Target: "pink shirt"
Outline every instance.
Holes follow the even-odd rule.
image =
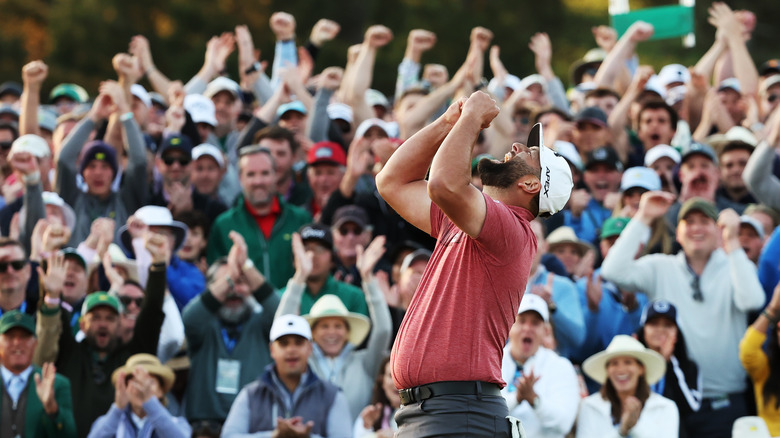
[[[454,381],[477,380],[506,386],[501,377],[502,352],[525,290],[537,244],[535,236],[529,226],[534,216],[524,208],[505,205],[483,194],[487,208],[485,222],[478,238],[473,239],[454,225],[434,203],[431,207],[432,236],[437,237],[437,244],[401,326],[391,354],[392,371],[396,387],[402,389],[440,381]]]

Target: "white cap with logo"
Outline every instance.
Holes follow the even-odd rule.
[[[531,311],[538,313],[544,322],[549,322],[549,309],[546,301],[538,295],[530,293],[525,293],[521,301],[517,314],[519,315],[526,312]]]
[[[568,201],[573,187],[573,182],[570,168],[565,158],[543,144],[542,125],[538,123],[531,129],[527,143],[528,147],[538,146],[540,150],[541,181],[542,187],[539,196],[539,216],[548,217],[563,209]]]
[[[291,335],[295,335],[303,337],[310,341],[312,338],[311,329],[307,320],[301,316],[292,314],[286,314],[276,317],[274,320],[270,330],[270,341],[273,342],[282,336]]]

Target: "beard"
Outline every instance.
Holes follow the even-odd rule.
[[[540,171],[533,168],[525,162],[520,159],[513,159],[503,162],[487,159],[482,159],[478,164],[477,168],[481,178],[483,186],[491,186],[499,188],[507,188],[516,183],[519,178],[526,175],[534,175],[540,178]]]
[[[218,311],[218,316],[221,322],[227,325],[237,325],[246,321],[256,307],[260,306],[253,296],[250,295],[243,298],[243,303],[237,307],[222,306]],[[226,301],[232,299],[241,298],[238,294],[231,294],[226,299]]]

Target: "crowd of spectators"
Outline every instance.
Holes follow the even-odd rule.
[[[374,63],[395,34],[383,25],[368,26],[362,42],[349,48],[344,66],[319,66],[316,54],[341,31],[338,23],[321,18],[304,41],[292,15],[277,11],[269,20],[276,46],[271,60],[259,59],[249,29],[243,25],[208,40],[203,66],[186,84],[157,69],[148,40],[139,34],[111,61],[117,75],[89,91],[74,83],[57,84],[48,96],[40,95],[49,69],[42,59],[21,66],[21,81],[0,84],[0,403],[0,436],[65,437],[241,437],[391,437],[400,400],[386,359],[436,241],[401,218],[378,193],[374,178],[397,147],[459,98],[480,90],[490,93],[502,110],[473,146],[472,183],[480,188],[479,161],[503,158],[514,142],[524,142],[533,124],[542,124],[545,145],[567,159],[576,183],[566,210],[532,224],[538,247],[526,290],[504,351],[502,394],[531,437],[728,437],[751,416],[761,417],[754,427],[780,437],[780,227],[780,60],[753,63],[748,46],[757,17],[716,2],[708,10],[715,41],[694,66],[642,64],[634,49],[654,35],[653,25],[636,21],[620,36],[608,26],[593,28],[594,48],[572,63],[570,77],[558,78],[551,66],[553,48],[548,34],[536,33],[528,43],[536,62],[519,76],[506,70],[490,29],[472,28],[462,63],[453,73],[444,65],[424,63],[425,53],[442,44],[428,29],[411,30],[393,91],[372,89]],[[226,61],[237,51],[239,72],[226,72]]]

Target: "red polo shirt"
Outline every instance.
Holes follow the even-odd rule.
[[[271,232],[274,225],[281,212],[281,206],[277,197],[273,197],[270,213],[263,215],[259,214],[251,205],[245,197],[244,199],[244,203],[247,210],[254,219],[266,240],[270,239]]]

